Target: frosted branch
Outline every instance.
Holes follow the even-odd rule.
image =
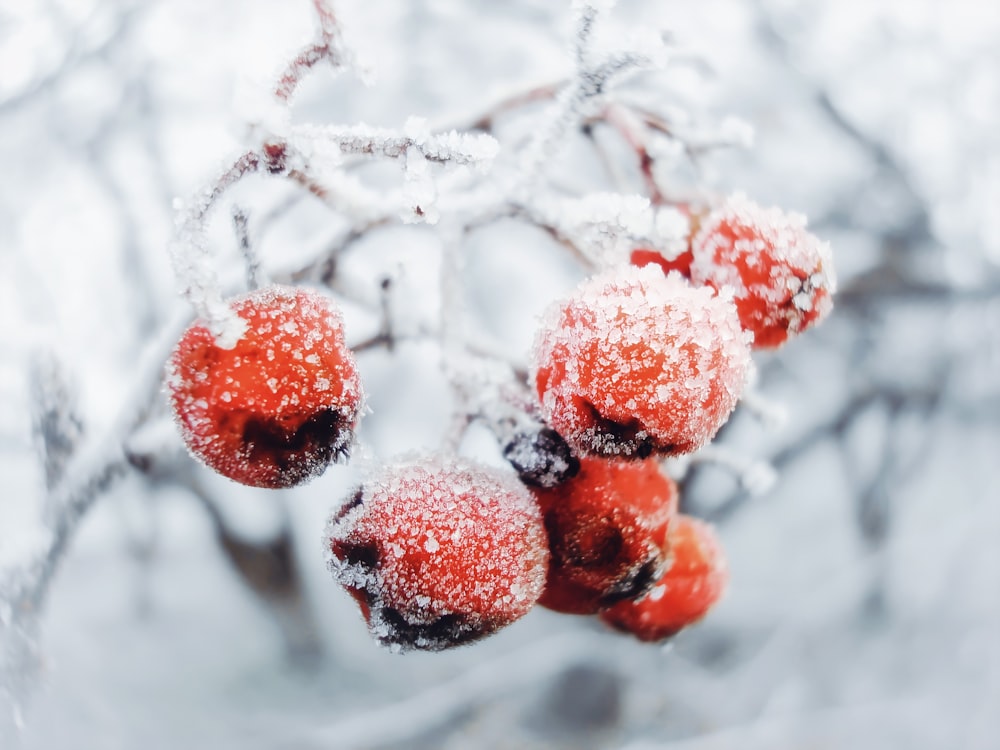
[[[342,69],[352,58],[345,45],[339,20],[330,0],[313,0],[319,26],[317,39],[303,49],[292,59],[279,77],[273,93],[277,100],[286,104],[291,102],[306,74],[319,63],[326,62],[335,70]]]
[[[661,66],[665,59],[665,49],[660,36],[660,47],[664,54],[641,50],[627,50],[614,52],[592,62],[594,28],[602,13],[613,6],[613,2],[582,2],[577,5],[578,11],[577,24],[573,47],[576,66],[574,78],[558,93],[550,118],[538,131],[523,153],[519,179],[513,189],[515,193],[528,189],[537,181],[545,163],[559,147],[568,131],[592,114],[611,83],[627,73],[645,68]]]
[[[404,158],[412,149],[416,151],[429,161],[481,167],[487,166],[497,155],[499,144],[492,136],[482,133],[459,133],[455,131],[433,134],[428,130],[424,121],[418,118],[410,118],[402,131],[361,125],[295,126],[291,131],[291,139],[314,144],[318,142],[333,145],[346,155],[381,156],[398,159]]]
[[[637,247],[657,248],[667,257],[674,257],[684,251],[689,228],[688,219],[671,207],[652,207],[648,199],[638,195],[625,195],[614,193],[596,193],[576,199],[538,197],[533,206],[523,208],[538,222],[553,228],[583,252],[589,263],[594,266],[607,266],[627,260],[629,252]]]
[[[209,188],[198,195],[187,205],[177,202],[176,238],[170,250],[175,276],[181,288],[181,292],[193,306],[197,315],[205,321],[221,347],[233,347],[245,330],[245,325],[223,301],[219,279],[214,267],[204,234],[204,225],[209,213],[224,193],[245,176],[260,169],[263,163],[258,152],[249,151],[239,157],[210,184]]]
[[[240,253],[244,261],[246,276],[246,285],[249,290],[256,290],[260,285],[260,260],[257,254],[250,236],[249,225],[249,216],[240,206],[232,206],[232,221]]]

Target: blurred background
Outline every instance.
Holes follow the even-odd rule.
[[[360,361],[370,403],[356,458],[305,487],[279,493],[246,489],[209,475],[184,455],[159,397],[128,450],[147,458],[103,492],[74,537],[27,644],[12,641],[10,604],[0,599],[0,699],[23,695],[9,740],[26,748],[684,748],[997,748],[1000,736],[1000,15],[979,0],[874,0],[865,4],[812,0],[684,0],[655,4],[622,0],[601,30],[613,43],[640,29],[667,29],[675,53],[665,70],[630,77],[614,94],[667,112],[677,139],[659,155],[676,193],[741,190],[760,203],[806,213],[813,231],[831,243],[840,281],[833,317],[776,353],[758,354],[760,409],[739,408],[716,442],[732,456],[727,465],[699,463],[683,479],[685,509],[715,522],[730,557],[731,590],[709,619],[658,648],[604,631],[595,621],[538,610],[486,642],[447,653],[391,655],[373,645],[353,604],[330,579],[323,562],[322,525],[367,466],[403,451],[433,449],[449,427],[449,394],[433,341],[365,352]],[[145,347],[185,311],[169,267],[176,201],[198,193],[249,143],[262,92],[315,31],[312,4],[263,0],[0,0],[0,563],[0,578],[17,581],[50,538],[55,510],[45,501],[54,470],[37,458],[38,392],[58,394],[63,434],[86,440],[113,428]],[[346,0],[337,4],[346,38],[374,79],[318,68],[297,93],[291,121],[399,126],[413,114],[445,127],[468,125],[510,94],[558,82],[572,72],[570,3],[439,0]],[[548,233],[513,222],[499,222],[467,237],[462,273],[469,324],[518,361],[526,356],[538,312],[585,273]],[[343,243],[355,224],[286,181],[252,177],[235,188],[208,228],[216,265],[228,290],[240,290],[244,270],[228,214],[234,204],[247,212],[265,272],[282,279]],[[361,342],[380,324],[368,305],[388,273],[399,320],[434,319],[441,250],[433,228],[392,225],[368,232],[336,258],[349,336]],[[572,139],[551,165],[552,181],[572,190],[643,191],[638,169],[615,136],[596,128]],[[504,153],[516,150],[545,117],[545,101],[499,117],[493,129]],[[489,434],[472,430],[462,449],[498,462]],[[621,165],[611,182],[584,147]],[[374,186],[390,179],[376,165],[363,175]]]

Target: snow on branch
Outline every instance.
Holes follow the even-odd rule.
[[[521,206],[522,210],[538,224],[550,228],[560,236],[570,241],[586,258],[592,266],[601,267],[627,261],[629,252],[638,247],[654,248],[661,251],[667,258],[675,257],[685,250],[689,228],[688,218],[672,207],[653,207],[647,198],[637,195],[625,195],[614,193],[594,193],[579,198],[537,197],[534,204]]]
[[[492,136],[481,133],[461,133],[454,131],[437,134],[431,133],[423,119],[410,117],[402,130],[372,127],[365,125],[304,125],[291,128],[290,139],[299,144],[327,144],[338,148],[343,155],[382,156],[397,159],[404,158],[412,151],[418,152],[429,161],[483,167],[489,164],[497,155],[499,144]]]

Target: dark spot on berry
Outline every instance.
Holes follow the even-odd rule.
[[[603,607],[610,606],[620,601],[635,599],[649,592],[663,574],[664,563],[660,555],[654,555],[641,566],[631,571],[629,576],[614,585],[610,591],[601,598],[600,602]]]
[[[242,430],[242,438],[245,454],[250,462],[274,465],[280,475],[280,486],[289,486],[301,483],[305,479],[318,473],[332,461],[348,456],[350,427],[348,421],[340,411],[333,409],[324,409],[316,412],[298,426],[290,427],[288,421],[254,414],[246,417]]]
[[[505,447],[503,451],[504,457],[517,472],[521,481],[526,485],[544,488],[551,488],[575,476],[580,471],[580,463],[566,442],[559,433],[547,426],[537,431],[517,433]]]
[[[340,544],[337,551],[346,564],[351,567],[359,567],[367,571],[375,570],[379,564],[379,551],[377,547],[374,543],[368,543],[364,544]]]
[[[616,457],[621,458],[645,459],[654,453],[668,455],[672,454],[678,449],[676,445],[658,441],[646,431],[644,426],[637,417],[624,422],[618,422],[603,416],[593,404],[583,400],[581,405],[589,412],[593,426],[587,430],[586,435],[588,444],[594,454],[610,458]]]
[[[377,621],[373,633],[385,645],[398,645],[405,649],[413,649],[429,651],[438,651],[471,642],[490,634],[495,629],[466,614],[452,613],[445,614],[428,623],[412,622],[396,608],[384,606],[372,612]]]

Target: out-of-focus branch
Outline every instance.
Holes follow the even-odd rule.
[[[51,492],[62,478],[68,463],[83,437],[83,424],[79,414],[76,393],[62,364],[52,354],[40,354],[31,362],[31,401],[33,408],[33,430],[41,457],[46,487]]]
[[[339,22],[330,0],[313,0],[319,27],[317,40],[300,51],[290,62],[279,78],[274,89],[274,95],[280,101],[287,104],[291,102],[302,80],[311,69],[321,62],[326,62],[335,70],[343,67],[346,59]]]

